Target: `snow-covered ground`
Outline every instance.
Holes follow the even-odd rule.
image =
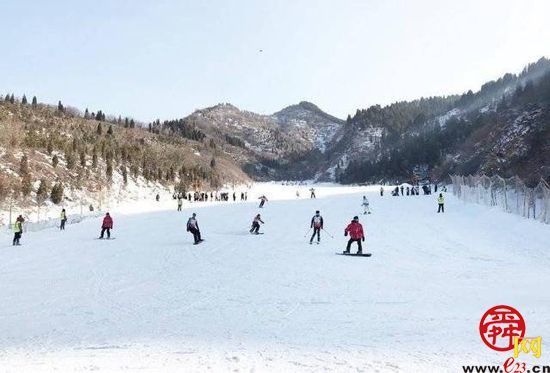
[[[457,372],[463,364],[501,364],[508,355],[488,350],[479,338],[478,325],[482,314],[493,305],[506,304],[521,310],[527,322],[527,335],[550,338],[550,300],[546,286],[550,283],[549,226],[477,205],[464,204],[447,194],[446,214],[436,214],[435,196],[379,197],[377,186],[368,190],[373,215],[359,215],[367,230],[366,251],[374,253],[371,258],[336,256],[345,244],[343,229],[353,216],[361,212],[361,197],[365,188],[317,187],[318,200],[305,199],[308,187],[301,187],[301,200],[295,197],[296,186],[258,185],[249,192],[249,203],[186,204],[186,210],[178,213],[170,203],[170,210],[114,215],[114,241],[96,241],[101,218],[92,218],[67,227],[65,232],[50,229],[24,234],[21,247],[13,248],[6,233],[0,234],[0,336],[0,370],[4,372],[113,372],[272,371]],[[321,210],[327,230],[335,239],[323,234],[321,245],[308,245],[305,236],[315,209]],[[197,213],[205,243],[194,247],[184,225],[192,209]],[[251,236],[248,231],[253,216],[260,211],[266,224],[261,228],[265,235]],[[271,200],[259,211],[255,197],[265,192]]]

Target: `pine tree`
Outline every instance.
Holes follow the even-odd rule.
[[[102,111],[100,110],[96,113],[95,118],[95,120],[102,121]]]
[[[58,107],[57,107],[59,112],[64,112],[65,109],[61,101],[59,99],[58,103]]]
[[[112,161],[108,160],[110,161],[107,161],[106,173],[107,179],[108,181],[112,181],[113,171]]]
[[[32,191],[32,184],[31,175],[28,173],[27,173],[22,177],[21,184],[21,192],[24,197],[29,196]]]
[[[28,103],[27,100],[25,93],[22,98],[22,102],[21,100],[22,105],[26,105]]]
[[[10,95],[8,92],[4,98],[4,100],[5,102],[9,102],[10,100]]]
[[[113,132],[112,125],[110,125],[107,132],[108,135],[113,135]]]
[[[210,164],[211,168],[215,168],[216,164],[216,162],[215,158],[212,158]]]
[[[12,92],[10,99],[10,103],[13,104],[15,103],[15,97],[13,93]]]
[[[126,166],[122,166],[121,171],[123,179],[124,186],[125,185],[127,185],[128,181],[128,177],[127,170]]]
[[[89,119],[90,117],[90,116],[88,108],[86,108],[85,111],[84,115],[84,119]]]
[[[75,164],[75,160],[73,152],[70,150],[69,150],[65,152],[65,156],[66,164],[67,169],[71,170],[74,168]]]
[[[54,155],[52,158],[52,164],[53,168],[56,168],[59,162],[59,159],[57,155]]]
[[[48,185],[46,180],[41,178],[40,183],[38,189],[36,193],[37,203],[41,204],[47,199],[48,193]]]
[[[81,167],[86,167],[86,155],[84,151],[85,150],[81,150],[80,155],[80,163]]]
[[[29,173],[28,159],[26,155],[24,154],[21,159],[20,162],[20,169],[19,167],[20,175],[23,176],[24,176]]]
[[[50,195],[51,200],[54,204],[58,204],[62,202],[64,192],[63,187],[61,183],[56,183],[52,188]]]
[[[134,119],[131,119],[130,122],[130,128],[135,128],[135,123]]]
[[[98,123],[97,129],[96,131],[97,135],[101,136],[102,134],[102,127],[101,123]]]
[[[129,126],[129,121],[128,117],[125,117],[124,126],[124,128],[128,128]]]
[[[36,108],[38,104],[37,99],[37,97],[35,96],[33,96],[32,103],[32,107],[35,108]]]

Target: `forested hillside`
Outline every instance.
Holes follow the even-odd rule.
[[[90,203],[95,203],[101,194],[118,193],[129,184],[139,184],[145,186],[150,183],[182,190],[197,189],[216,189],[228,182],[241,182],[249,179],[238,166],[220,152],[214,144],[205,143],[203,138],[188,138],[153,132],[136,124],[132,119],[108,118],[100,111],[91,114],[87,109],[82,116],[77,110],[64,107],[60,102],[57,107],[39,104],[35,97],[30,104],[25,97],[18,99],[10,93],[0,99],[0,202],[8,200],[24,205],[39,205],[45,203],[60,203],[66,198],[74,198],[76,192],[83,194]]]

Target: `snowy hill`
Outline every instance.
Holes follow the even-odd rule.
[[[343,127],[344,121],[328,114],[324,112],[315,105],[311,103],[303,101],[298,104],[287,107],[273,115],[281,126],[294,138],[305,138],[312,144],[311,148],[315,148],[324,153],[332,142],[337,134]]]
[[[490,307],[504,302],[520,309],[528,319],[528,332],[544,336],[550,335],[550,305],[541,291],[549,282],[548,226],[476,205],[464,205],[447,194],[446,214],[435,214],[436,203],[433,196],[401,197],[378,197],[377,188],[317,187],[318,200],[295,198],[296,187],[284,187],[268,184],[249,190],[249,203],[186,204],[186,209],[178,214],[175,209],[130,215],[114,211],[114,241],[95,241],[101,223],[99,218],[68,226],[64,232],[53,229],[23,235],[23,246],[14,249],[6,243],[12,238],[1,232],[0,269],[0,365],[7,372],[92,371],[106,372],[283,371],[318,372],[366,371],[395,372],[455,372],[467,363],[502,364],[503,356],[484,347],[478,332],[479,317]],[[360,217],[367,231],[366,250],[373,253],[372,258],[356,258],[333,255],[344,246],[343,229],[353,215],[361,213],[361,197],[366,191],[374,214]],[[307,245],[306,233],[312,213],[319,208],[326,220],[321,245]],[[194,247],[184,225],[192,211],[196,211],[206,242]],[[264,236],[251,236],[248,231],[253,215],[262,213]],[[271,200],[259,211],[256,198],[265,193]],[[309,187],[301,187],[302,197]]]

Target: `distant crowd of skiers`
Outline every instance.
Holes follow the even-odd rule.
[[[357,242],[358,246],[358,254],[362,254],[362,247],[361,242],[364,242],[365,236],[363,228],[357,215],[345,229],[345,236],[350,236],[346,249],[343,253],[349,253],[350,247],[353,242]],[[318,209],[311,219],[310,226],[310,230],[314,229],[309,241],[311,245],[315,239],[318,245],[320,243],[321,235],[321,231],[324,230],[324,221]],[[187,222],[187,231],[193,235],[194,245],[198,244],[203,241],[197,219],[197,214],[194,212]],[[113,228],[113,219],[108,211],[103,218],[100,232],[99,239],[104,239],[106,234],[107,239],[111,239],[111,231]],[[16,219],[13,228],[14,235],[13,242],[14,246],[21,245],[20,241],[23,233],[23,225],[25,220],[21,214]],[[251,234],[260,234],[260,224],[264,224],[260,214],[256,214],[253,219],[250,231]],[[65,209],[62,209],[60,216],[60,222],[59,229],[64,231],[67,220],[67,214]],[[363,209],[363,214],[371,214],[369,199],[363,195],[362,205]],[[437,199],[438,208],[437,213],[444,213],[444,197],[441,192]],[[182,210],[184,195],[180,194],[174,195],[178,202],[178,211]],[[257,198],[260,200],[258,208],[263,208],[268,199],[264,194]],[[211,192],[211,197],[226,200],[221,198],[229,198],[229,193],[220,193],[215,195]],[[208,193],[198,193],[197,200],[202,200],[207,201]],[[404,186],[394,188],[392,195],[401,191],[401,195],[404,195]],[[412,188],[406,187],[406,195],[411,195],[411,193],[418,193]],[[248,197],[246,192],[241,192],[241,201],[246,201]],[[315,188],[310,188],[311,198],[316,198],[315,193]],[[380,187],[380,195],[383,196],[384,192],[384,188]],[[235,192],[233,192],[233,200],[236,201],[237,197]],[[187,198],[194,198],[190,192]],[[441,190],[446,191],[445,186]],[[437,191],[437,184],[434,189]]]

